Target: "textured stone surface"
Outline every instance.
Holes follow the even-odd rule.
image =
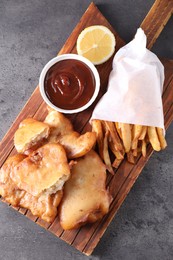
[[[55,260],[82,259],[125,260],[164,259],[168,260],[173,258],[173,209],[172,205],[173,195],[173,124],[167,133],[168,147],[164,152],[154,154],[140,176],[94,252],[89,258],[83,255],[76,250],[32,222],[4,204],[0,202],[0,260]],[[40,72],[45,63],[50,59],[55,56],[88,6],[91,1],[83,0],[75,0],[71,1],[63,0],[22,0],[0,0],[0,123],[0,138],[2,138],[21,109],[37,85]],[[108,0],[110,1],[96,0],[95,3],[121,36],[127,41],[131,40],[137,28],[147,13],[154,1]],[[173,33],[171,36],[171,28],[173,24],[173,19],[171,19],[160,36],[153,49],[156,54],[163,57],[173,58]]]

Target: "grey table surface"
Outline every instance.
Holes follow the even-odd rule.
[[[168,145],[167,149],[159,153],[154,153],[123,204],[99,243],[92,256],[87,257],[56,237],[6,205],[0,202],[0,260],[47,260],[89,259],[118,260],[173,259],[173,143],[173,124],[166,134]],[[91,1],[85,0],[75,0],[71,1],[63,0],[0,0],[0,125],[0,137],[2,138],[25,103],[30,96],[38,82],[39,75],[43,66],[58,52],[88,6]],[[131,41],[137,29],[152,5],[154,1],[135,0],[99,0],[94,2],[125,41]],[[173,58],[173,35],[170,31],[173,27],[172,17],[152,49],[160,57]]]

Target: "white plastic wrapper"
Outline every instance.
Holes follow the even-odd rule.
[[[113,68],[110,74],[107,91],[96,106],[93,112],[92,119],[97,119],[118,122],[151,126],[156,126],[164,129],[164,122],[162,102],[162,96],[164,77],[164,68],[157,56],[146,48],[146,36],[143,30],[139,28],[134,38],[131,42],[120,49],[116,54],[113,60]]]

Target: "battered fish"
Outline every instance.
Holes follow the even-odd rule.
[[[48,125],[42,122],[40,122],[32,118],[27,118],[20,123],[19,127],[15,133],[14,138],[14,143],[16,150],[20,153],[24,153],[31,148],[39,144],[42,140],[47,138],[50,130]]]
[[[41,147],[32,153],[26,158],[16,165],[11,172],[10,176],[16,185],[21,189],[26,191],[32,195],[37,197],[43,194],[50,194],[55,193],[59,190],[61,190],[65,182],[70,176],[70,170],[65,151],[61,144],[57,144],[50,143]]]
[[[108,212],[110,203],[111,201],[111,197],[105,187],[106,175],[106,168],[98,155],[92,150],[82,158],[77,160],[77,164],[72,167],[71,173],[71,177],[66,183],[64,187],[64,193],[62,201],[60,205],[60,223],[63,229],[67,230],[70,229],[77,228],[83,225],[87,222],[94,222],[101,218]]]
[[[78,134],[80,133],[74,131],[71,122],[59,112],[49,109],[48,115],[47,116],[44,122],[50,126],[50,133],[48,138],[48,142],[54,143],[58,143],[62,144],[65,149],[66,152],[69,159],[78,158],[84,155],[90,151],[92,149],[96,142],[96,134],[93,132],[88,132],[82,135]]]
[[[20,202],[19,206],[31,210],[32,214],[41,218],[45,221],[51,223],[52,223],[55,218],[57,214],[57,208],[61,200],[63,195],[63,191],[61,189],[54,194],[49,194],[43,195],[39,197],[35,197],[30,194],[27,191],[25,194],[20,201]]]
[[[25,195],[25,191],[19,190],[19,189],[12,180],[10,176],[10,173],[13,168],[27,156],[20,154],[18,154],[11,157],[9,157],[2,167],[0,171],[0,195],[5,198],[6,201],[14,206],[18,206],[22,197]]]
[[[19,164],[22,160],[26,158],[26,156],[24,155],[18,154],[13,156],[8,158],[8,159],[4,164],[0,171],[0,194],[6,201],[14,206],[23,207],[27,209],[31,210],[32,214],[37,216],[48,222],[53,222],[57,214],[57,208],[62,198],[63,193],[62,190],[59,191],[54,194],[50,195],[49,194],[43,195],[39,197],[36,197],[25,191],[18,188],[18,187],[13,181],[10,176],[10,172],[13,171],[14,167]]]

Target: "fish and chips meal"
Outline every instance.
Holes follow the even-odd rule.
[[[155,151],[160,151],[167,146],[165,138],[162,102],[161,98],[163,81],[163,67],[154,55],[146,51],[146,43],[142,45],[144,50],[141,56],[140,47],[136,49],[138,61],[133,57],[135,50],[128,56],[131,48],[138,47],[141,39],[146,40],[143,31],[139,30],[136,37],[121,53],[117,52],[113,66],[107,91],[96,106],[90,121],[93,131],[82,134],[75,131],[70,120],[61,113],[49,107],[47,115],[43,122],[37,120],[33,118],[26,118],[20,124],[14,135],[14,143],[17,153],[7,159],[0,171],[0,195],[11,205],[28,209],[36,216],[48,222],[52,223],[57,215],[64,230],[78,228],[87,223],[95,222],[108,213],[112,197],[106,184],[107,170],[114,175],[114,168],[118,168],[122,161],[126,160],[134,165],[139,155],[146,156],[149,143]],[[113,34],[106,28],[102,26],[91,26],[80,34],[77,44],[78,53],[88,58],[95,64],[100,64],[104,62],[114,53],[115,41]],[[145,82],[150,91],[146,91],[140,88],[143,77],[139,64],[143,64],[142,71],[146,71]],[[95,52],[92,60],[93,46],[97,47],[101,49],[107,48],[103,56]],[[89,45],[87,50],[85,47],[85,42],[95,39],[94,43]],[[148,66],[148,56],[150,69],[155,66],[151,77]],[[125,74],[124,78],[120,76],[122,67]],[[96,39],[93,35],[99,36],[100,40]],[[132,73],[129,78],[129,67]],[[155,77],[154,82],[151,78]],[[158,80],[157,84],[153,83]]]

